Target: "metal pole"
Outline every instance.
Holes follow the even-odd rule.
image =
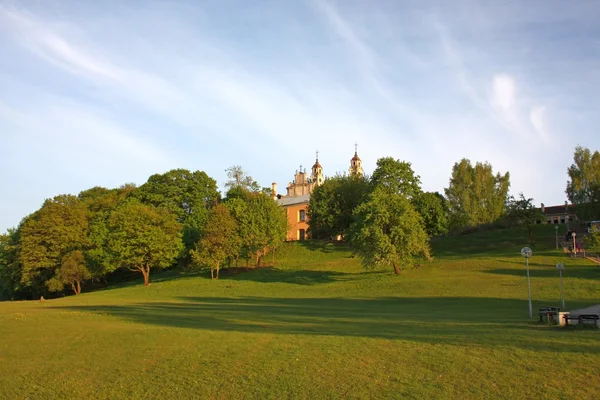
[[[564,292],[564,286],[562,276],[562,269],[559,270],[560,275],[561,289],[562,307],[563,311],[567,310],[566,309],[565,305]]]
[[[556,249],[558,249],[558,229],[555,229],[556,245]]]
[[[528,262],[528,258],[526,258],[527,279],[528,283],[528,291],[529,311],[529,316],[531,320],[532,318],[532,303],[531,299],[530,280]]]

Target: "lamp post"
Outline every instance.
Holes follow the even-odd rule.
[[[528,261],[532,254],[532,250],[529,247],[525,247],[521,249],[521,254],[526,260],[527,281],[528,285],[528,294],[529,312],[529,316],[531,320],[532,318],[532,305],[531,296],[530,283],[530,279]]]
[[[564,290],[564,288],[562,276],[562,272],[564,268],[564,265],[561,263],[559,263],[555,265],[559,271],[561,288],[562,309],[564,312],[565,310]]]
[[[556,245],[556,249],[558,249],[558,234],[559,226],[557,225],[555,225],[555,229]]]
[[[574,232],[572,233],[573,243],[573,253],[577,258],[577,254],[576,239],[576,232]]]

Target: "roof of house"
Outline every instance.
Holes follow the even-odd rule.
[[[306,195],[295,196],[291,197],[283,197],[279,199],[276,200],[279,205],[284,206],[288,206],[298,204],[308,203],[310,198],[310,194],[306,194]]]
[[[559,214],[564,215],[566,211],[566,213],[574,213],[574,208],[573,210],[572,205],[568,205],[566,208],[564,204],[563,205],[553,206],[545,206],[543,212],[546,215],[552,215]]]

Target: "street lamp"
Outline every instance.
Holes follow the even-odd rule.
[[[574,232],[572,233],[573,243],[573,253],[577,258],[577,254],[576,239],[576,232]]]
[[[557,265],[556,263],[556,268],[559,270],[561,287],[562,308],[563,311],[565,311],[564,289],[564,288],[562,276],[562,272],[564,268],[564,266],[562,263],[558,263]]]
[[[558,249],[558,234],[559,226],[557,225],[555,225],[555,229],[556,243],[556,249]]]
[[[530,320],[532,317],[532,305],[531,296],[530,283],[530,279],[528,261],[532,254],[532,250],[528,247],[525,247],[521,249],[521,254],[526,260],[527,281],[528,285],[528,296],[529,308],[529,312]]]

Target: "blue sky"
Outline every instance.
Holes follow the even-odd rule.
[[[325,175],[347,170],[357,141],[366,173],[372,173],[377,157],[390,156],[411,162],[426,190],[441,191],[447,186],[453,164],[464,157],[477,161],[489,161],[496,171],[511,173],[511,192],[533,197],[536,203],[562,204],[568,169],[576,144],[598,150],[600,73],[600,1],[359,1],[308,0],[288,1],[53,1],[0,0],[0,174],[3,190],[0,199],[0,231],[18,224],[21,218],[39,208],[45,198],[97,186],[116,187],[129,181],[140,185],[152,174],[179,168],[204,170],[222,185],[228,165],[240,164],[265,187],[275,180],[281,193],[300,164],[310,169],[318,148]]]

